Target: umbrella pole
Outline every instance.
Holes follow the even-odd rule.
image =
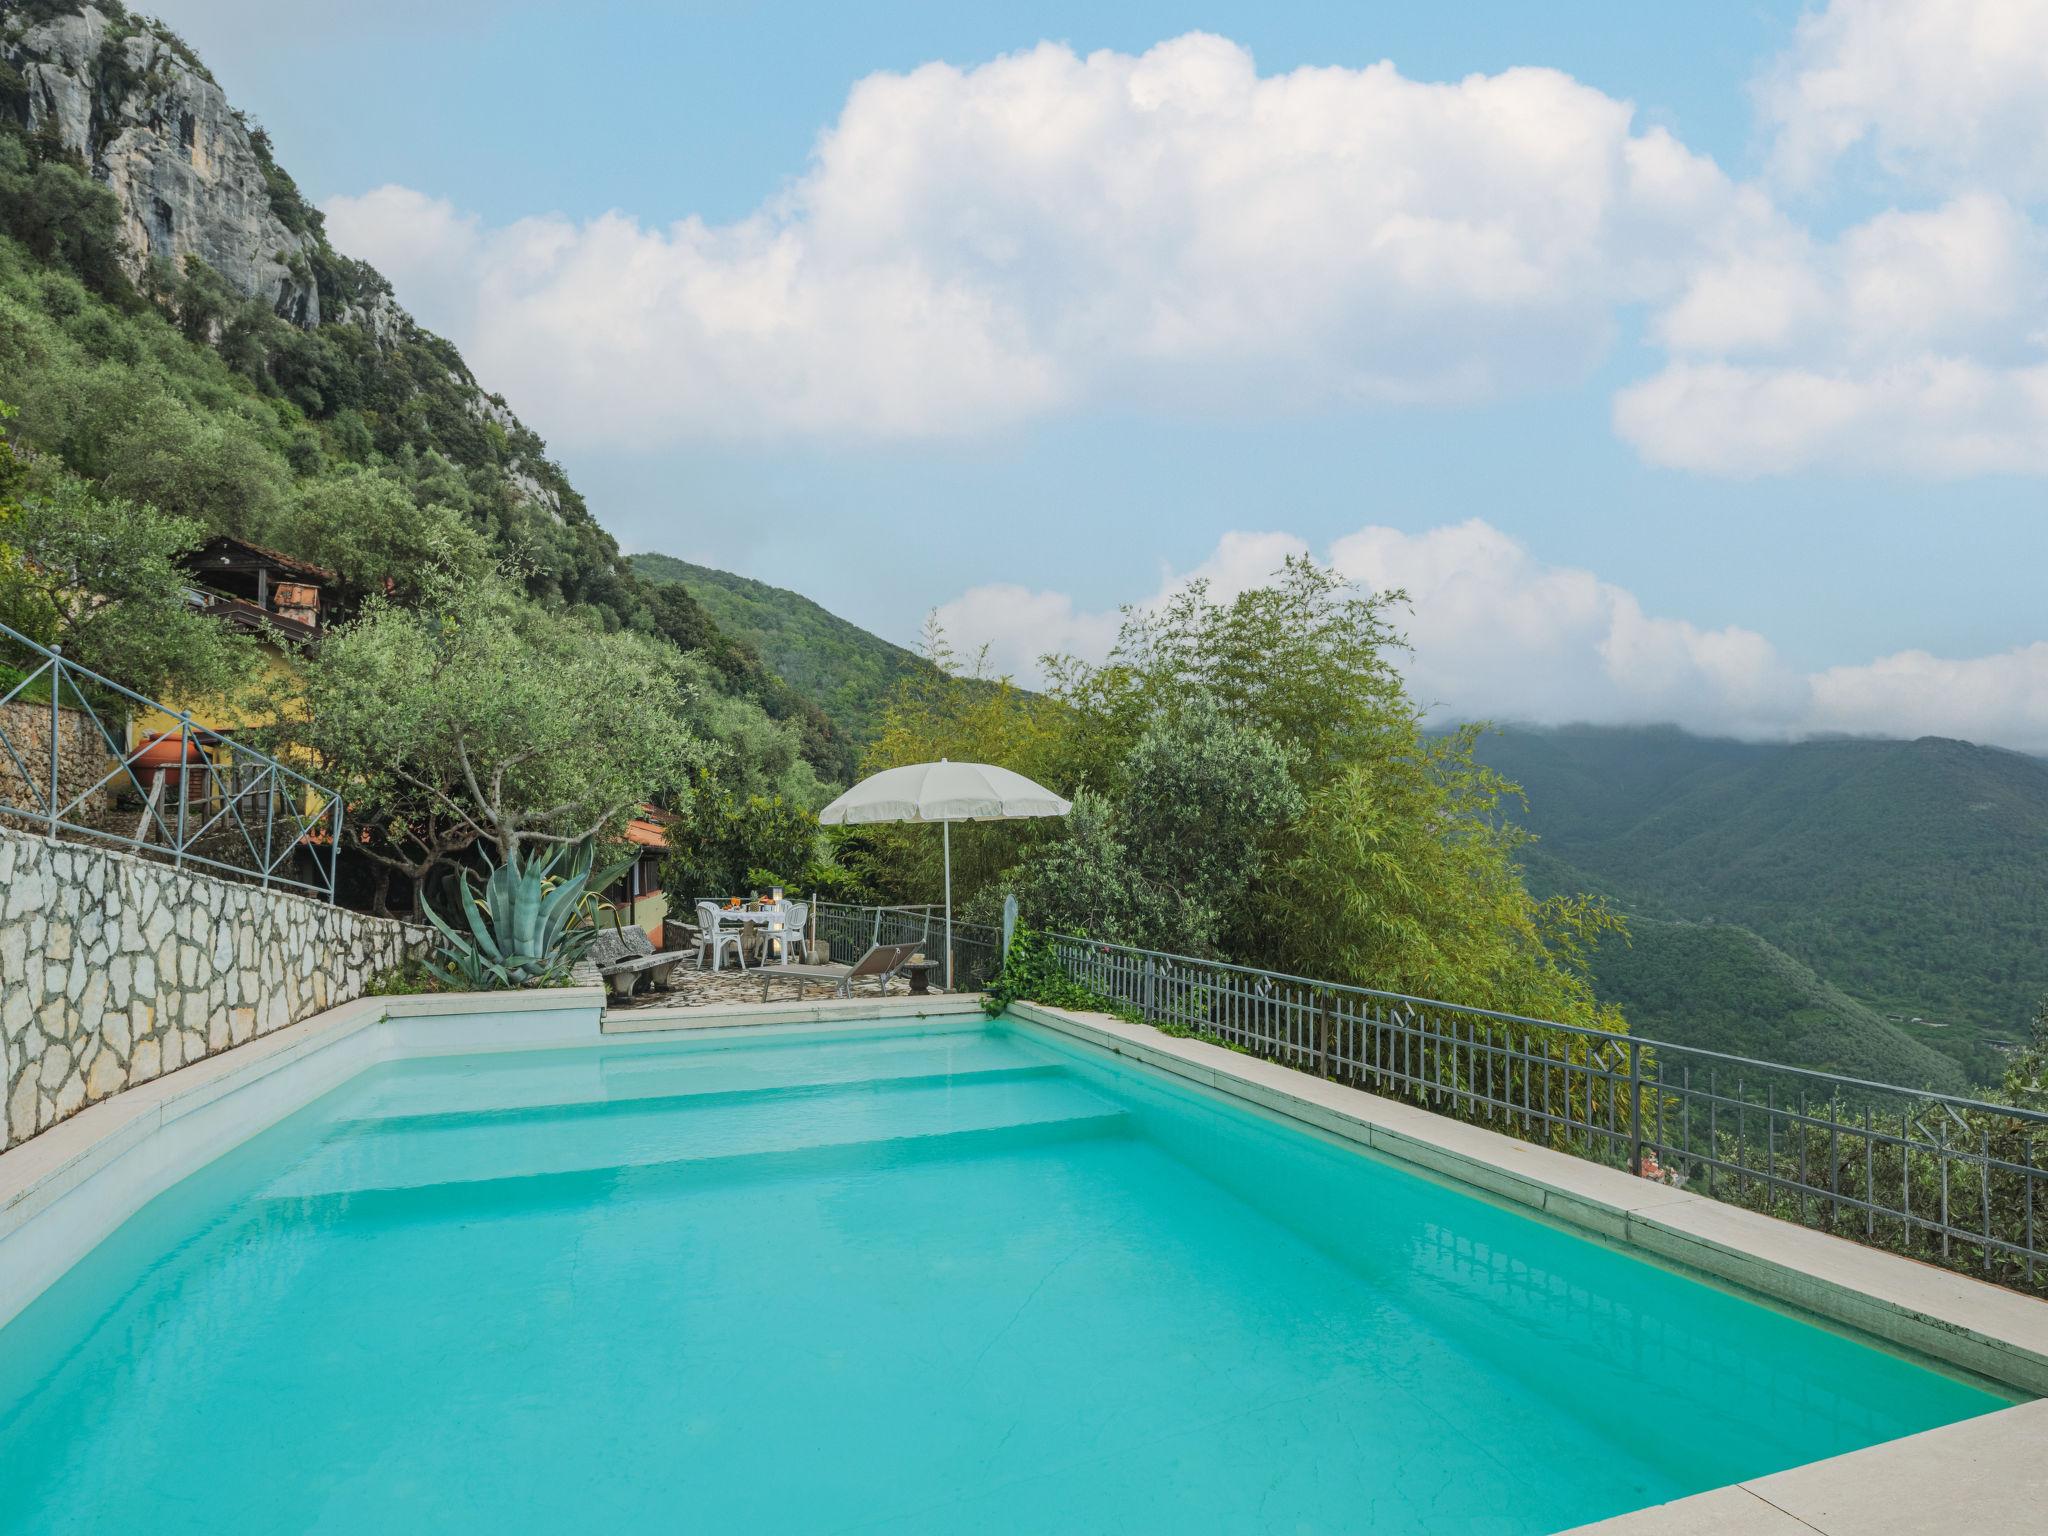
[[[945,873],[944,884],[946,911],[945,944],[946,948],[946,992],[951,993],[954,987],[953,964],[952,909],[950,870],[950,822],[942,822]]]

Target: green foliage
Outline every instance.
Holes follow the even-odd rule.
[[[1350,764],[1311,794],[1307,815],[1287,832],[1276,881],[1265,893],[1263,922],[1276,934],[1272,964],[1281,970],[1579,1025],[1621,1028],[1620,1010],[1597,1001],[1587,978],[1588,958],[1603,940],[1624,931],[1621,919],[1597,897],[1563,892],[1539,901],[1526,888],[1516,861],[1527,835],[1501,815],[1501,803],[1515,787],[1472,761],[1473,733],[1426,738],[1409,726],[1395,750],[1383,750],[1368,762]]]
[[[1530,787],[1527,825],[1544,839],[1525,862],[1538,889],[1598,888],[1643,917],[1744,926],[1919,1042],[1954,1058],[1978,1081],[1995,1081],[2002,1059],[1998,1044],[2024,1041],[2034,1005],[2048,987],[2048,859],[2048,764],[2020,754],[1933,737],[1909,742],[1841,740],[1775,745],[1701,739],[1670,729],[1573,729],[1556,731],[1510,730],[1483,742],[1482,758]],[[1743,1007],[1744,999],[1700,992],[1695,999],[1704,1026]]]
[[[473,890],[468,869],[461,870],[458,883],[460,929],[426,904],[425,914],[442,938],[436,953],[425,962],[427,971],[445,986],[466,990],[495,990],[566,984],[574,965],[587,954],[597,934],[592,906],[597,892],[625,874],[631,858],[594,872],[594,844],[586,840],[521,857],[517,851],[490,868],[481,898]]]
[[[1740,925],[1675,923],[1632,918],[1629,944],[1604,947],[1594,963],[1599,992],[1626,1012],[1636,1031],[1661,1041],[1832,1072],[1873,1081],[1961,1092],[1965,1079],[1955,1062],[1818,977],[1806,966]]]
[[[142,691],[220,696],[245,680],[253,657],[249,643],[196,612],[184,596],[189,583],[179,561],[201,538],[195,524],[122,499],[97,496],[84,482],[46,461],[25,469],[0,437],[0,621],[44,645],[62,646],[68,658]]]
[[[374,974],[365,985],[364,995],[375,997],[390,997],[428,994],[446,991],[448,987],[430,969],[425,958],[409,954],[401,963]]]
[[[735,655],[757,656],[771,674],[817,711],[820,723],[835,738],[843,761],[819,766],[840,778],[850,777],[858,749],[878,733],[890,695],[906,680],[932,673],[928,662],[845,621],[799,594],[657,553],[632,556],[633,569],[662,592],[683,595],[715,628],[736,640]]]
[[[800,878],[800,889],[815,899],[857,905],[874,904],[879,899],[877,892],[860,869],[842,861],[841,851],[829,834],[824,841],[819,859],[808,868]]]
[[[1621,924],[1597,897],[1533,898],[1516,864],[1527,835],[1500,813],[1515,787],[1473,759],[1474,733],[1427,737],[1388,654],[1398,641],[1386,618],[1399,594],[1358,595],[1313,562],[1291,559],[1269,582],[1218,604],[1199,583],[1155,611],[1129,613],[1108,665],[1051,658],[1052,692],[1043,697],[957,675],[906,683],[891,706],[867,767],[941,758],[995,761],[1073,794],[1076,812],[1065,823],[979,828],[955,841],[955,893],[984,921],[1007,888],[1018,891],[1032,922],[1066,924],[1091,936],[1581,1024],[1620,1026],[1619,1012],[1597,1002],[1585,971],[1592,949]],[[935,889],[936,838],[875,837],[879,883],[902,899]]]
[[[394,472],[350,465],[296,484],[267,518],[255,522],[260,543],[286,549],[336,572],[341,585],[332,598],[345,612],[376,595],[409,605],[427,601],[435,592],[479,585],[493,574],[486,541],[458,510],[436,501],[423,505]]]
[[[2001,1078],[1998,1095],[2001,1101],[2040,1112],[2048,1111],[2048,997],[2037,1005],[2025,1044],[2009,1059]]]
[[[639,804],[666,786],[672,809],[687,809],[682,788],[703,755],[703,743],[688,723],[693,712],[686,671],[675,651],[639,635],[603,631],[565,616],[544,614],[493,583],[450,591],[414,609],[373,601],[359,619],[328,634],[280,703],[286,734],[402,850],[421,856],[420,828],[431,826],[442,839],[488,842],[508,864],[529,844],[585,841],[618,824]]]
[[[129,16],[120,0],[14,0],[9,12],[18,14],[24,26],[35,26],[60,18],[79,14],[89,2],[118,23],[129,22]]]
[[[1415,709],[1389,656],[1401,643],[1386,614],[1406,599],[1399,591],[1360,595],[1326,569],[1303,557],[1290,557],[1267,584],[1247,589],[1226,604],[1212,601],[1205,581],[1188,584],[1157,611],[1130,610],[1108,666],[1093,669],[1066,658],[1055,665],[1059,691],[1124,735],[1160,701],[1206,693],[1230,717],[1251,723],[1290,748],[1297,782],[1307,793],[1355,767],[1411,750]]]
[[[840,782],[851,776],[855,763],[854,749],[836,724],[814,703],[769,669],[751,648],[728,635],[686,588],[678,584],[653,585],[648,602],[653,629],[680,648],[699,654],[717,678],[720,691],[751,701],[770,718],[794,731],[804,758],[823,776]]]
[[[272,211],[283,225],[297,234],[324,237],[324,218],[317,208],[305,201],[292,177],[277,163],[268,134],[259,126],[250,131],[250,143],[264,174],[267,199]]]
[[[193,410],[180,402],[159,398],[147,412],[136,414],[106,441],[96,467],[102,488],[113,494],[151,502],[162,511],[186,519],[210,533],[227,532],[245,536],[275,518],[293,478],[283,455],[236,419]]]
[[[805,887],[807,874],[818,866],[819,828],[814,813],[777,795],[752,794],[740,799],[721,796],[707,804],[701,795],[691,816],[668,829],[669,850],[662,867],[663,888],[685,901],[780,885],[791,890]]]
[[[97,294],[130,304],[135,297],[120,263],[120,215],[118,203],[74,158],[63,155],[52,143],[0,131],[0,233],[19,241],[36,260],[67,271]]]
[[[1014,932],[1001,970],[983,991],[983,1010],[991,1017],[998,1016],[1014,1001],[1026,1001],[1066,1009],[1107,1013],[1136,1022],[1137,1013],[1096,993],[1071,978],[1060,963],[1049,939],[1040,931],[1020,924]]]
[[[1207,695],[1197,695],[1149,720],[1122,768],[1122,794],[1115,802],[1091,790],[1079,790],[1064,835],[1045,843],[999,883],[1015,893],[1037,923],[1053,930],[1200,956],[1215,955],[1248,920],[1247,899],[1260,869],[1261,851],[1272,829],[1300,815],[1303,799],[1291,780],[1287,753],[1256,728],[1231,720]],[[993,883],[975,909],[980,916],[997,897]]]

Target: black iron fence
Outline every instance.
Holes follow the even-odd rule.
[[[0,824],[135,851],[170,863],[333,899],[343,818],[341,797],[272,756],[170,709],[0,624]]]
[[[834,959],[851,962],[875,944],[914,943],[924,945],[927,958],[943,963],[946,925],[943,907],[930,906],[854,906],[819,901],[815,906],[815,933],[830,944]],[[957,921],[953,923],[954,990],[979,991],[1001,970],[1001,936],[997,929]]]

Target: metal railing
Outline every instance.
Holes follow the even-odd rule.
[[[136,851],[181,866],[334,898],[344,811],[340,796],[275,758],[76,663],[0,624],[0,824]],[[152,714],[173,722],[130,743],[131,722]]]
[[[1974,1272],[2017,1289],[2048,1295],[2048,1112],[1799,1068],[1631,1035],[1063,935],[1047,936],[1067,976],[1133,1017],[1638,1174],[1850,1238]],[[849,941],[916,937],[923,909],[821,908],[821,919]],[[983,986],[1000,969],[999,932],[955,923],[956,959],[972,955],[963,986]]]
[[[922,943],[928,959],[943,960],[944,910],[935,906],[859,906],[819,901],[814,904],[816,936],[830,943],[834,958],[853,961],[873,945],[883,943]],[[998,929],[962,922],[956,917],[953,926],[955,991],[981,990],[1001,969],[1001,941]]]

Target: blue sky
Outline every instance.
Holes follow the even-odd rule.
[[[787,585],[905,642],[928,610],[1028,677],[1037,647],[1100,648],[1115,608],[1198,570],[1227,588],[1291,547],[1415,594],[1415,685],[1449,712],[1537,718],[1665,718],[1753,735],[1928,730],[2048,748],[2048,643],[2039,596],[2048,433],[2039,333],[2041,172],[2048,85],[2008,15],[1935,16],[1929,0],[1667,5],[605,5],[167,0],[162,5],[329,215],[340,244],[383,265],[423,322],[448,332],[554,450],[626,548],[659,548]]]

